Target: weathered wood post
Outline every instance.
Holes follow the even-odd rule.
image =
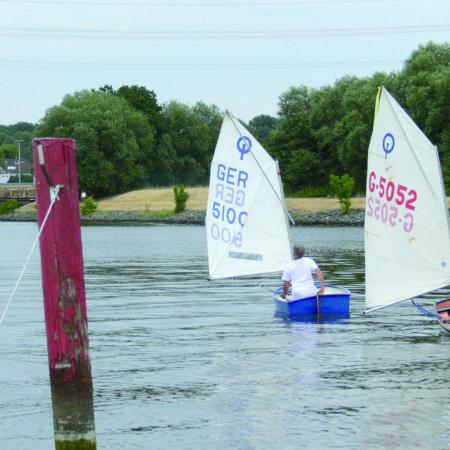
[[[45,138],[33,140],[33,151],[38,222],[41,227],[51,203],[51,186],[62,185],[61,189],[40,238],[41,267],[50,376],[56,449],[96,449],[96,444],[93,399],[93,389],[88,346],[88,334],[80,221],[75,141],[67,139]]]

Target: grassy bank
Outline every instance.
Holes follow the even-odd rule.
[[[103,212],[114,211],[145,211],[152,212],[173,210],[174,206],[174,201],[173,190],[170,188],[162,188],[160,189],[146,189],[134,191],[106,199],[98,202],[98,210]],[[337,199],[331,198],[286,198],[287,205],[289,209],[299,214],[322,212],[338,209],[339,205]],[[208,187],[188,187],[187,191],[190,195],[187,205],[187,209],[192,210],[202,211],[206,210],[208,191]],[[357,209],[364,208],[365,199],[362,197],[352,199],[352,207]]]

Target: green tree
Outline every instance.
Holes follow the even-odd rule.
[[[116,95],[123,98],[136,110],[144,114],[147,118],[151,126],[158,132],[161,124],[161,106],[158,104],[155,92],[150,90],[143,86],[133,85],[129,86],[125,84],[116,90],[110,85],[106,84],[97,89],[92,89],[91,92],[94,92],[106,94]]]
[[[145,87],[135,85],[129,86],[123,85],[115,93],[126,100],[134,109],[143,113],[148,120],[150,125],[158,131],[161,126],[161,108],[158,104],[156,95],[154,91],[149,90]]]
[[[115,95],[105,93],[84,91],[75,94],[66,96],[61,105],[49,109],[36,131],[36,136],[48,136],[72,138],[77,141],[78,173],[81,190],[98,197],[124,192],[142,185],[146,178],[145,169],[154,149],[154,130],[150,127],[146,118],[143,114],[133,109],[126,100]]]
[[[264,146],[266,146],[268,142],[270,133],[273,131],[277,123],[277,119],[269,115],[262,114],[257,116],[250,120],[248,124],[248,129],[257,140]]]
[[[110,85],[103,85],[105,86],[101,86],[98,90],[98,92],[110,94],[114,94],[116,93],[112,86]],[[96,90],[94,89],[92,89],[92,92],[96,92]]]
[[[277,123],[275,128],[270,135],[268,145],[268,150],[274,157],[278,159],[283,172],[289,172],[287,185],[287,189],[292,191],[301,187],[310,185],[312,180],[316,183],[320,182],[317,177],[310,178],[308,173],[302,171],[296,173],[293,168],[296,158],[303,157],[304,161],[300,164],[301,168],[305,166],[304,162],[308,161],[308,165],[314,166],[310,154],[305,154],[303,150],[313,151],[314,147],[312,139],[310,120],[311,106],[311,91],[305,86],[292,87],[285,93],[280,96],[278,113],[281,118]]]
[[[202,129],[204,134],[206,157],[205,164],[206,162],[205,170],[208,171],[214,152],[214,151],[218,138],[223,118],[223,114],[217,106],[213,104],[208,104],[201,102],[197,102],[192,109],[192,111],[202,125]]]
[[[11,144],[2,144],[4,145],[0,145],[0,158],[9,159],[16,159],[18,155],[18,150],[16,146]]]
[[[365,191],[367,164],[367,153],[373,125],[374,109],[375,100],[379,86],[384,85],[390,90],[396,86],[392,75],[382,73],[378,73],[369,78],[356,79],[351,83],[343,94],[342,99],[343,115],[336,125],[341,137],[336,143],[336,149],[341,167],[343,172],[347,173],[355,179],[356,188],[360,191]]]
[[[166,133],[161,136],[157,145],[154,150],[151,160],[152,161],[151,168],[151,173],[149,180],[151,185],[164,186],[172,185],[175,181],[175,168],[177,160],[177,155],[175,150],[173,147],[170,135]]]
[[[173,101],[164,106],[162,111],[163,119],[163,126],[164,134],[170,136],[171,145],[176,154],[174,165],[174,178],[176,183],[191,184],[195,184],[206,183],[208,176],[208,169],[214,147],[213,140],[216,133],[212,127],[209,118],[205,121],[205,115],[199,114],[205,112],[203,105],[198,105],[193,108],[179,102]]]
[[[399,76],[402,97],[401,102],[418,125],[432,142],[438,146],[444,174],[444,179],[447,190],[450,190],[450,123],[448,119],[450,115],[450,43],[438,44],[431,42],[415,50],[406,61],[403,69]]]
[[[320,161],[314,153],[306,149],[300,149],[292,151],[283,178],[289,187],[288,191],[293,192],[305,187],[311,188],[323,184],[323,178],[322,180],[323,172],[321,166]]]
[[[211,137],[217,139],[220,129],[222,121],[223,115],[221,111],[216,105],[212,104],[207,104],[203,102],[198,102],[192,107],[192,111],[201,123],[209,127],[210,131]]]
[[[0,125],[0,145],[7,144],[17,147],[19,139],[21,142],[21,158],[32,162],[32,158],[31,141],[35,125],[30,123],[24,122],[19,122],[12,125]]]
[[[328,176],[332,173],[346,172],[355,179],[356,187],[360,192],[365,190],[367,151],[372,129],[374,104],[378,86],[385,84],[394,94],[398,86],[397,75],[378,73],[369,78],[343,77],[333,85],[313,90],[308,89],[303,86],[290,88],[287,92],[281,95],[279,105],[279,119],[269,139],[269,151],[279,159],[287,190],[294,191],[305,188],[326,188]]]

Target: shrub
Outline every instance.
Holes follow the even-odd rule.
[[[351,198],[353,190],[355,185],[355,181],[353,177],[349,176],[348,174],[344,174],[344,175],[340,177],[335,175],[329,175],[329,181],[330,189],[334,195],[338,198],[340,205],[341,209],[341,213],[344,215],[348,213],[351,207]]]
[[[20,206],[17,200],[13,199],[5,202],[0,203],[0,215],[4,214],[8,214],[13,212]]]
[[[185,189],[184,185],[175,185],[173,189],[174,190],[175,204],[175,213],[180,213],[186,210],[186,204],[189,197],[189,193],[185,191]]]
[[[81,202],[80,209],[81,215],[89,215],[95,213],[97,210],[97,203],[93,197],[89,196]]]

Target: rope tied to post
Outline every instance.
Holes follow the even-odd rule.
[[[54,205],[59,199],[58,195],[60,191],[63,187],[63,185],[50,186],[50,199],[51,201],[41,226],[38,231],[37,235],[33,243],[24,265],[16,283],[11,294],[4,310],[0,319],[0,327],[1,327],[8,311],[11,305],[18,288],[23,278],[37,243],[41,235],[44,230],[46,224]]]

